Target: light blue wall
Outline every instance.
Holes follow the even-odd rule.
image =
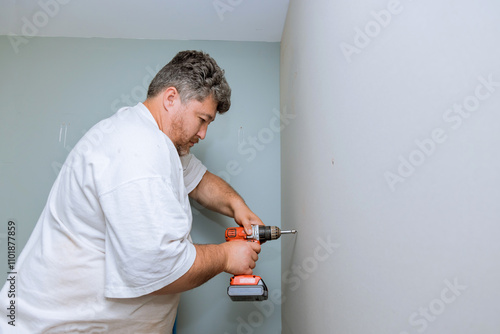
[[[233,90],[231,111],[219,117],[209,128],[208,137],[195,148],[194,152],[211,171],[224,177],[244,197],[251,208],[269,225],[280,225],[280,139],[275,124],[279,107],[279,43],[127,40],[112,39],[32,38],[15,52],[7,36],[0,36],[0,219],[0,277],[5,277],[7,270],[6,232],[8,219],[17,223],[16,243],[19,251],[25,244],[43,208],[49,191],[61,165],[70,150],[87,129],[100,120],[109,116],[122,106],[144,100],[147,87],[154,74],[180,50],[195,49],[206,51],[226,70],[226,76]],[[275,304],[232,303],[225,294],[230,274],[221,274],[203,286],[184,294],[181,300],[178,329],[181,334],[212,332],[219,333],[251,332],[256,333],[279,333],[281,329],[281,307]],[[199,209],[194,209],[193,240],[198,243],[219,243],[224,241],[224,229],[234,224],[231,219]],[[271,290],[280,291],[280,241],[265,244],[255,272],[263,277]]]

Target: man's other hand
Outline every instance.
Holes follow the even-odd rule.
[[[255,214],[251,211],[245,203],[241,203],[240,205],[233,207],[234,213],[234,219],[238,225],[243,226],[247,235],[252,235],[252,225],[264,225],[261,219]]]

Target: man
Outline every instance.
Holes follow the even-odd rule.
[[[123,108],[111,117],[97,124],[81,139],[70,153],[53,186],[41,216],[17,263],[16,327],[9,325],[5,319],[0,322],[0,333],[171,333],[180,292],[197,287],[219,273],[251,274],[260,251],[260,245],[247,242],[233,242],[214,245],[194,245],[189,238],[192,220],[188,195],[206,207],[231,217],[248,230],[252,224],[262,224],[261,220],[249,209],[241,197],[224,181],[211,173],[189,152],[191,147],[206,136],[208,125],[215,120],[217,112],[224,114],[230,107],[230,90],[223,72],[212,58],[203,52],[185,51],[178,54],[159,72],[150,84],[146,101],[133,107]],[[6,284],[1,293],[1,308],[5,313],[9,303]]]

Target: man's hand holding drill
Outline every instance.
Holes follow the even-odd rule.
[[[249,275],[253,273],[253,268],[255,268],[258,255],[261,250],[261,245],[255,242],[251,242],[240,240],[227,242],[220,245],[223,249],[226,255],[224,271],[231,274],[236,275],[247,274]]]

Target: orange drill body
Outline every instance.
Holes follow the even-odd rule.
[[[242,240],[245,241],[252,241],[260,243],[259,240],[254,239],[253,235],[250,236],[246,234],[245,229],[242,227],[230,227],[232,228],[227,228],[225,232],[225,240],[228,241]]]
[[[234,301],[258,301],[267,300],[268,296],[268,290],[263,280],[260,276],[252,275],[236,275],[230,278],[230,285],[227,290],[229,297]],[[290,233],[295,234],[297,230],[285,231],[281,231],[278,227],[274,226],[252,225],[252,235],[247,235],[243,227],[231,227],[226,229],[225,234],[226,242],[239,240],[253,242],[261,244],[268,240],[273,240],[278,239],[281,235]]]

